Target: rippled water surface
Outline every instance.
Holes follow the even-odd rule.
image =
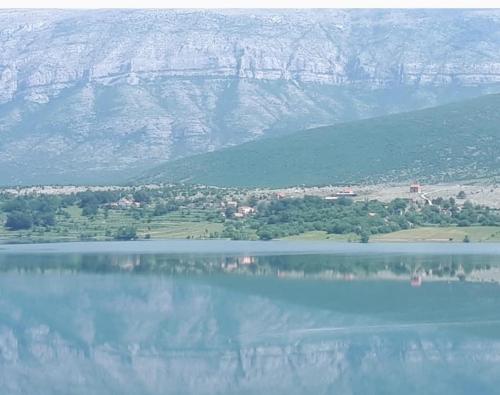
[[[500,258],[496,244],[484,249],[473,246],[394,246],[317,245],[251,244],[168,243],[151,248],[149,244],[115,243],[104,246],[91,244],[31,246],[3,246],[0,252],[0,394],[408,394],[498,394],[500,383],[500,289],[496,279]],[[417,276],[423,280],[420,287],[412,287],[409,280]]]

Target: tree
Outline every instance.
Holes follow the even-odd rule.
[[[232,219],[237,210],[234,207],[230,206],[225,209],[225,215],[226,219]]]
[[[397,198],[390,202],[389,207],[388,207],[390,212],[395,214],[399,214],[403,213],[406,209],[408,204],[406,200],[401,198]]]
[[[249,206],[253,207],[257,206],[258,202],[259,202],[258,199],[255,195],[253,195],[248,198],[247,203]]]
[[[465,199],[466,197],[466,193],[462,190],[457,194],[457,198],[460,199]]]
[[[344,196],[337,199],[336,203],[339,205],[344,206],[349,206],[353,204],[353,200],[347,197]]]
[[[4,212],[12,212],[16,211],[19,212],[23,212],[28,210],[28,204],[26,200],[18,197],[18,198],[11,200],[5,202],[1,207]]]
[[[160,203],[156,204],[153,212],[153,216],[160,216],[165,215],[171,212],[178,210],[178,206],[173,203],[166,204],[164,203]]]
[[[360,235],[360,242],[363,243],[368,243],[369,241],[369,236],[367,232],[362,232]]]
[[[463,240],[464,243],[469,243],[470,241],[470,239],[468,235],[465,235],[464,239]]]
[[[19,211],[13,211],[8,213],[5,225],[6,228],[12,230],[30,229],[33,225],[33,219],[30,213]]]
[[[331,226],[327,228],[327,233],[340,234],[345,234],[349,233],[353,231],[352,226],[344,221],[335,221]]]
[[[52,211],[47,211],[45,212],[38,212],[34,213],[34,218],[33,218],[35,225],[43,226],[47,227],[52,226],[54,226],[56,222],[55,213]]]
[[[118,229],[114,236],[115,241],[116,240],[123,240],[121,241],[128,240],[133,240],[137,238],[137,229],[133,226],[123,226]]]
[[[83,216],[88,216],[86,217],[94,216],[97,214],[98,210],[98,205],[96,204],[91,203],[91,204],[83,206],[82,213]]]
[[[150,203],[151,200],[149,195],[146,191],[142,190],[139,190],[133,193],[133,197],[134,201],[141,203]]]
[[[274,237],[273,236],[271,232],[271,231],[264,229],[257,232],[258,237],[262,240],[270,240]]]

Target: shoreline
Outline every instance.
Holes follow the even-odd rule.
[[[172,239],[159,239],[157,240],[109,241],[80,241],[18,244],[0,244],[0,254],[20,253],[24,254],[57,253],[79,253],[88,254],[93,253],[172,254],[205,254],[209,253],[220,254],[326,254],[391,254],[446,255],[467,255],[471,254],[500,256],[500,242],[463,243],[443,242],[391,242],[381,241],[366,243],[333,241],[301,240],[242,241],[214,239],[200,240]]]
[[[18,240],[0,239],[0,250],[5,246],[54,245],[53,244],[61,245],[66,244],[116,243],[164,242],[176,241],[183,242],[226,242],[237,243],[241,242],[256,243],[273,243],[277,242],[294,244],[298,243],[315,244],[351,244],[355,245],[362,244],[426,244],[447,245],[454,246],[464,244],[485,245],[500,244],[500,240],[473,240],[469,242],[464,242],[460,240],[451,240],[444,238],[423,238],[419,239],[391,238],[381,237],[377,234],[366,243],[356,240],[339,239],[319,238],[315,239],[296,237],[279,238],[268,240],[261,240],[257,239],[247,240],[241,240],[214,238],[199,239],[177,238],[155,238],[149,239],[119,240],[112,239],[106,240],[66,240],[56,239],[38,240],[34,241],[17,239]]]

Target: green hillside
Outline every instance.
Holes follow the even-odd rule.
[[[489,95],[470,100],[428,109],[302,131],[284,137],[265,139],[218,151],[166,163],[147,172],[140,181],[185,182],[225,186],[287,186],[304,184],[311,185],[335,183],[349,183],[409,180],[414,178],[424,181],[447,181],[496,175],[500,173],[500,95]]]

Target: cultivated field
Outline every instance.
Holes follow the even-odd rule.
[[[0,242],[38,242],[65,241],[92,240],[111,240],[120,227],[131,226],[135,227],[139,238],[163,239],[168,238],[192,238],[196,239],[207,238],[213,233],[222,231],[223,224],[205,221],[207,212],[203,210],[181,210],[160,216],[151,216],[143,219],[133,210],[109,210],[106,217],[102,209],[92,220],[81,214],[82,210],[74,205],[65,209],[66,215],[57,215],[57,226],[47,229],[43,228],[27,230],[10,231],[0,226]],[[0,213],[0,224],[4,221]]]

